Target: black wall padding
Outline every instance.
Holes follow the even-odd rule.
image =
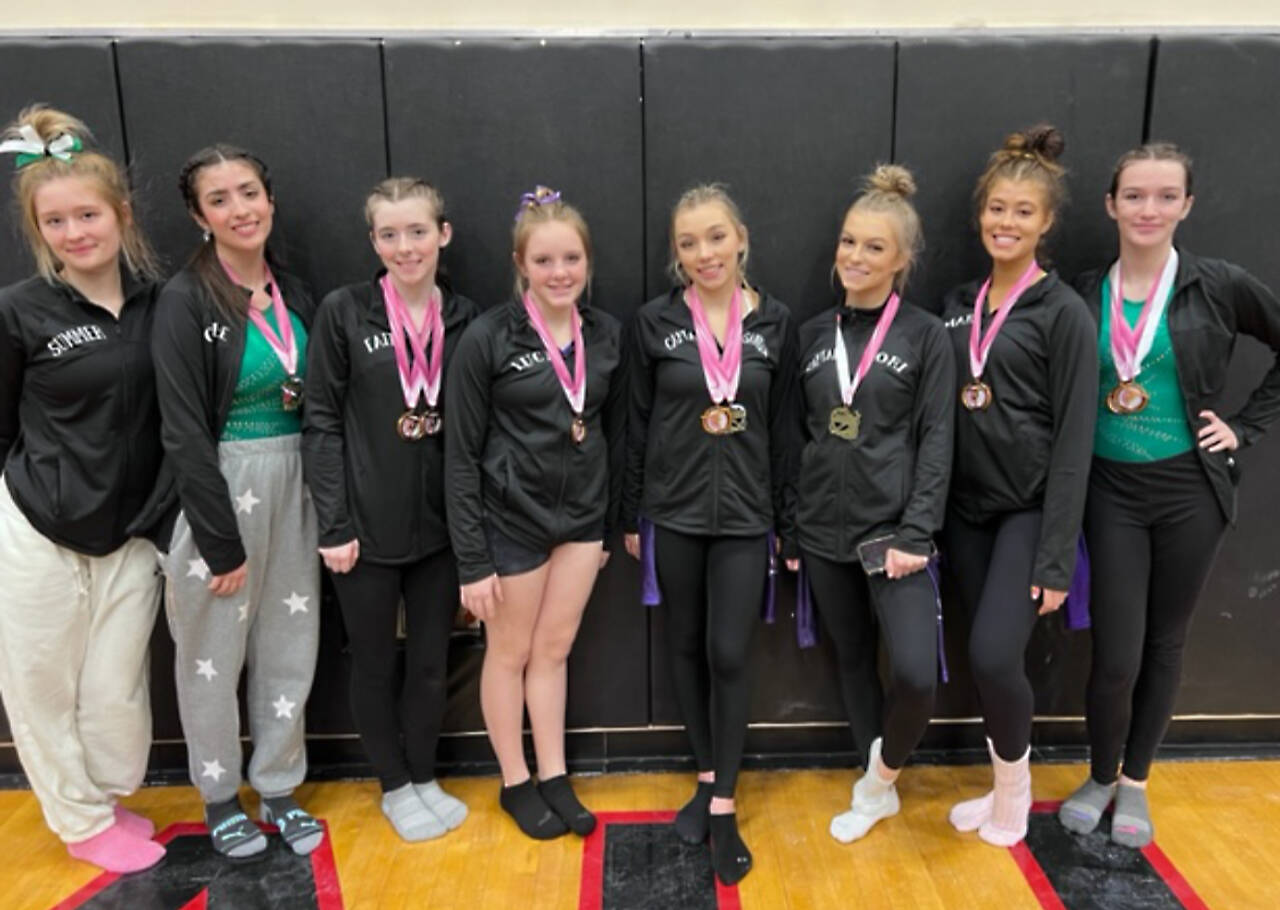
[[[1065,134],[1066,150],[1061,162],[1068,168],[1071,201],[1048,249],[1062,272],[1069,276],[1114,254],[1114,238],[1102,204],[1115,155],[1140,142],[1151,40],[1145,37],[1000,38],[982,37],[903,39],[899,49],[895,158],[917,172],[920,189],[918,199],[927,245],[922,269],[912,283],[911,298],[936,310],[948,288],[973,278],[989,265],[974,230],[973,188],[990,155],[1010,132],[1045,120],[1054,124]]]
[[[1180,243],[1197,253],[1239,263],[1280,293],[1280,247],[1277,243],[1277,214],[1280,210],[1280,111],[1275,90],[1280,84],[1280,37],[1173,37],[1160,40],[1153,86],[1150,139],[1175,141],[1195,159],[1194,208],[1179,232]],[[1188,644],[1184,682],[1177,707],[1178,712],[1219,712],[1229,703],[1232,711],[1280,714],[1280,692],[1275,685],[1276,610],[1280,607],[1280,559],[1277,548],[1276,500],[1280,482],[1280,427],[1273,427],[1266,438],[1240,455],[1243,471],[1237,528],[1229,533],[1199,606]],[[1228,384],[1228,398],[1238,407],[1272,362],[1271,352],[1247,338],[1236,351]]]
[[[640,75],[637,42],[506,40],[456,41],[393,40],[384,47],[391,172],[421,175],[441,187],[454,224],[456,238],[444,258],[458,289],[486,307],[510,298],[512,291],[512,224],[521,194],[542,183],[561,191],[587,218],[595,253],[592,301],[625,322],[643,299]],[[568,722],[577,726],[633,725],[647,722],[647,618],[636,597],[638,574],[631,558],[619,549],[594,590],[571,661]],[[470,730],[483,727],[478,704],[450,716],[450,724],[471,720]]]
[[[879,40],[670,40],[647,41],[644,52],[645,110],[645,163],[648,290],[650,297],[668,288],[669,228],[672,207],[684,189],[698,182],[723,181],[742,210],[750,237],[749,274],[753,282],[787,302],[798,321],[831,304],[830,273],[841,216],[853,196],[857,179],[890,154],[893,93],[893,43]],[[753,666],[758,677],[751,717],[757,720],[810,721],[841,716],[828,649],[802,653],[795,648],[790,612],[792,585],[786,578],[780,586],[780,623],[759,632]],[[660,610],[655,614],[652,677],[654,722],[677,722],[679,717],[670,683]]]
[[[154,240],[174,267],[184,262],[199,241],[199,230],[184,211],[177,186],[177,173],[188,155],[219,140],[244,146],[265,160],[273,175],[276,200],[275,239],[290,268],[309,282],[317,298],[336,286],[370,274],[374,263],[361,213],[366,188],[384,176],[385,159],[379,46],[373,41],[225,40],[122,40],[117,49],[124,113],[135,167],[157,217],[150,223]]]
[[[43,102],[77,116],[87,124],[95,136],[99,148],[119,161],[124,161],[125,151],[117,94],[111,41],[105,39],[56,41],[25,39],[0,42],[0,124],[10,123],[25,106],[37,102]],[[13,155],[0,156],[0,224],[0,288],[32,273],[33,263],[22,237],[19,221],[14,217],[11,184],[14,162]],[[144,224],[149,221],[143,211]]]

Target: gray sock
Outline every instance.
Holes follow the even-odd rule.
[[[1103,785],[1090,777],[1069,797],[1063,802],[1058,812],[1058,819],[1065,828],[1078,834],[1088,834],[1094,831],[1099,823],[1101,816],[1114,797],[1116,784]]]
[[[447,830],[445,825],[422,801],[413,784],[407,784],[383,794],[381,800],[381,810],[402,839],[409,842],[418,842],[442,836]]]
[[[207,803],[204,807],[204,815],[213,845],[217,852],[233,859],[241,859],[262,852],[268,845],[265,835],[256,827],[244,812],[236,796],[219,803]]]
[[[450,830],[459,827],[468,814],[467,806],[461,801],[443,790],[436,779],[423,783],[414,783],[413,787],[419,798],[439,819]]]
[[[1137,849],[1148,845],[1153,839],[1153,827],[1145,788],[1120,783],[1116,791],[1111,833],[1112,842]]]

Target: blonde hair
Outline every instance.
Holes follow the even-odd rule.
[[[529,240],[534,230],[540,225],[556,221],[567,223],[577,232],[583,244],[587,259],[589,284],[593,257],[593,250],[588,226],[582,214],[573,206],[563,201],[559,192],[539,184],[532,193],[524,193],[518,207],[512,232],[513,260],[518,263],[523,261]],[[527,287],[527,282],[517,266],[515,270],[514,290],[517,297],[522,297]]]
[[[435,187],[423,179],[415,177],[391,177],[380,182],[370,190],[365,202],[364,215],[370,230],[374,225],[374,218],[376,207],[379,203],[394,203],[409,199],[420,199],[426,202],[438,227],[442,227],[448,220],[443,196]]]
[[[923,233],[920,218],[910,199],[916,192],[917,188],[913,175],[903,165],[881,164],[864,180],[862,192],[845,213],[845,218],[854,211],[888,215],[895,227],[899,249],[907,254],[907,261],[894,277],[894,290],[901,291],[905,286],[915,262],[923,248]]]
[[[670,255],[667,271],[674,281],[683,286],[688,286],[692,281],[685,273],[679,262],[675,233],[675,221],[682,212],[707,204],[718,203],[724,207],[744,242],[738,258],[739,278],[743,285],[747,283],[746,272],[749,255],[748,232],[740,209],[728,193],[727,185],[719,183],[708,183],[691,186],[679,198],[672,210],[669,228]]]
[[[121,239],[121,253],[128,268],[137,276],[152,279],[160,277],[157,259],[132,213],[131,194],[124,169],[110,158],[95,150],[85,149],[73,152],[68,160],[46,155],[22,166],[14,176],[13,187],[24,235],[35,262],[38,274],[50,282],[58,281],[63,266],[42,236],[35,206],[35,198],[40,188],[56,180],[73,177],[89,180],[103,200],[116,213]],[[93,137],[84,123],[74,116],[41,104],[25,107],[0,136],[4,139],[19,138],[21,128],[30,127],[46,145],[65,134],[86,143]]]

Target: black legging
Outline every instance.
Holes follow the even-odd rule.
[[[925,570],[894,581],[881,574],[868,576],[857,562],[837,563],[806,552],[804,558],[816,607],[836,649],[842,693],[854,740],[866,768],[872,741],[883,735],[881,758],[890,769],[900,769],[924,734],[933,708],[937,674],[937,630],[935,588]],[[884,695],[878,669],[878,625],[888,653],[891,681],[887,720],[883,715]]]
[[[1025,652],[1038,616],[1038,605],[1030,599],[1031,576],[1041,528],[1041,511],[1031,510],[1002,515],[976,526],[950,513],[944,531],[944,555],[970,620],[968,652],[987,730],[999,758],[1010,762],[1020,760],[1029,747],[1034,707],[1033,691],[1025,669]]]
[[[358,733],[385,793],[410,783],[425,783],[435,778],[436,751],[446,700],[446,674],[449,637],[458,604],[458,584],[452,551],[446,548],[409,565],[389,567],[359,561],[350,573],[332,575],[350,642],[351,655],[350,701]],[[403,683],[397,691],[397,608],[402,596],[405,604],[405,654]]]
[[[1145,780],[1171,717],[1180,681],[1183,649],[1193,610],[1209,573],[1226,528],[1225,519],[1194,452],[1156,462],[1133,465],[1096,458],[1091,473],[1085,525],[1091,561],[1093,663],[1087,693],[1087,715],[1093,778],[1106,785],[1114,781],[1123,758],[1123,773],[1132,780]]]
[[[760,615],[768,569],[767,538],[691,536],[659,527],[655,528],[656,571],[666,613],[666,634],[676,695],[700,772],[715,771],[714,796],[732,798],[741,763],[749,713],[750,685],[747,667],[752,637]]]

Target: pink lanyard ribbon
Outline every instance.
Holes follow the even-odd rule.
[[[581,417],[584,407],[586,387],[585,348],[582,334],[580,314],[575,310],[572,314],[572,339],[574,347],[574,370],[571,376],[559,348],[554,341],[543,316],[534,302],[530,293],[526,291],[523,298],[524,308],[532,325],[543,343],[547,356],[560,383],[570,407],[576,417]]]
[[[972,376],[974,380],[980,379],[992,346],[999,331],[1010,313],[1013,306],[1028,287],[1033,283],[1040,267],[1034,259],[1009,292],[997,310],[985,334],[982,331],[981,325],[983,309],[991,284],[991,276],[984,282],[976,297],[969,344],[969,357]]]
[[[893,322],[900,305],[900,296],[896,292],[891,294],[887,301],[870,338],[862,354],[852,379],[849,374],[849,363],[846,348],[841,329],[841,314],[838,310],[836,317],[835,355],[840,392],[845,407],[850,406],[858,388],[865,377],[881,348],[888,331]]]
[[[386,311],[398,373],[406,406],[412,409],[416,407],[420,396],[424,396],[428,409],[434,409],[438,401],[441,384],[444,344],[444,327],[439,289],[434,289],[427,306],[421,329],[415,329],[406,304],[398,293],[389,275],[384,275],[380,283],[386,306]],[[426,350],[429,338],[431,347],[429,357]],[[410,350],[414,361],[409,361]]]
[[[269,284],[273,310],[279,333],[270,325],[262,311],[250,304],[248,308],[248,317],[259,330],[279,360],[288,376],[295,377],[297,372],[298,352],[291,319],[278,284],[264,262],[264,271],[266,280]],[[246,286],[226,262],[222,262],[224,270],[233,283],[242,287]]]
[[[687,304],[691,312],[700,359],[706,383],[713,403],[717,404],[734,401],[740,380],[742,356],[742,291],[736,287],[730,301],[723,353],[719,349],[696,290],[691,285],[684,292]]]
[[[1123,298],[1123,280],[1120,263],[1117,261],[1111,280],[1110,319],[1110,348],[1119,379],[1123,382],[1132,381],[1141,370],[1141,360],[1150,349],[1155,333],[1146,331],[1153,315],[1157,324],[1177,270],[1177,253],[1171,250],[1160,273],[1152,283],[1147,294],[1136,325],[1131,328],[1124,315]]]

